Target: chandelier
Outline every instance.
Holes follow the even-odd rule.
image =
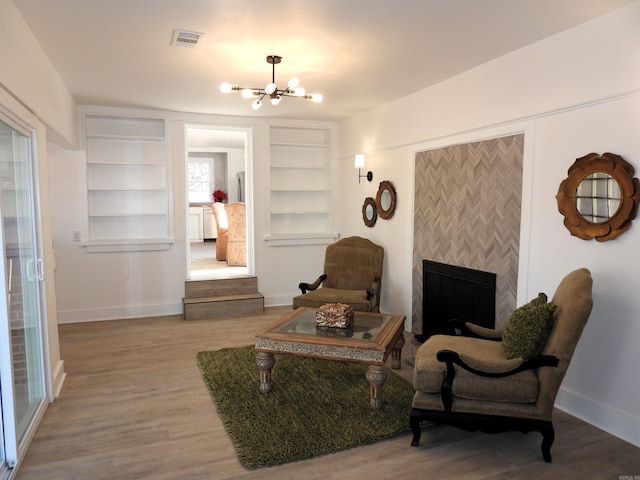
[[[220,89],[222,93],[240,92],[244,98],[255,98],[251,105],[254,110],[258,110],[261,106],[264,98],[269,97],[270,102],[274,105],[278,104],[282,97],[292,97],[301,98],[316,103],[322,102],[323,98],[322,94],[317,93],[311,94],[307,94],[304,88],[300,87],[298,78],[294,77],[289,80],[286,89],[278,89],[275,80],[275,65],[282,62],[282,56],[270,55],[266,57],[266,62],[272,65],[272,81],[263,88],[254,88],[242,87],[226,83],[221,84]]]

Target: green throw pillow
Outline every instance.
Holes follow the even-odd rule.
[[[507,358],[526,358],[538,354],[543,348],[550,334],[553,324],[553,314],[557,306],[551,303],[547,303],[547,296],[543,293],[539,293],[538,297],[515,310],[511,315],[503,330],[502,339],[502,346]]]

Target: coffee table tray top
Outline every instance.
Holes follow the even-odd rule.
[[[330,327],[317,327],[315,319],[316,309],[301,307],[255,334],[255,351],[277,352],[341,360],[350,360],[370,364],[383,364],[402,333],[405,316],[395,315],[366,312],[355,312],[353,325],[345,329]]]

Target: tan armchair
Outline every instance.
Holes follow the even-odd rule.
[[[231,266],[246,266],[246,204],[238,202],[226,204],[225,208],[229,226],[228,231],[227,254],[227,264]]]
[[[592,309],[592,280],[589,270],[582,268],[569,273],[560,283],[550,303],[539,298],[516,310],[503,330],[493,330],[453,321],[453,327],[457,334],[465,333],[469,336],[433,335],[417,350],[413,375],[413,384],[416,391],[412,403],[410,422],[413,433],[412,446],[418,446],[421,434],[420,422],[426,420],[450,425],[470,431],[480,430],[486,433],[513,431],[527,432],[538,431],[543,437],[541,448],[544,461],[551,462],[550,448],[554,440],[552,416],[555,399],[570,362],[580,336]],[[535,322],[534,315],[547,309],[548,339],[539,343],[541,350],[524,358],[515,357],[511,348],[521,340],[516,333],[527,339],[530,335],[524,332]],[[519,331],[518,324],[527,326]]]
[[[217,230],[216,247],[216,260],[222,261],[226,260],[227,256],[228,228],[228,222],[224,204],[220,202],[216,202],[212,205],[212,209],[214,216]]]
[[[351,305],[355,311],[379,311],[384,249],[365,238],[355,236],[342,239],[326,248],[324,264],[324,273],[313,283],[299,283],[302,294],[293,298],[293,308],[304,307],[317,308],[327,303],[342,303]]]

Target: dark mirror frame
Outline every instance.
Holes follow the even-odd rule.
[[[376,223],[378,215],[377,210],[376,203],[372,197],[367,197],[364,202],[362,208],[362,215],[364,223],[367,227],[373,227]],[[372,217],[368,219],[367,213],[367,209],[368,205],[372,207]]]
[[[385,219],[390,219],[394,215],[396,206],[396,193],[395,189],[393,185],[390,181],[381,181],[379,187],[375,201],[380,218]],[[382,206],[382,197],[385,192],[388,192],[390,196],[390,203],[389,208],[385,209]]]
[[[634,167],[617,154],[607,153],[601,155],[591,153],[583,157],[577,159],[568,171],[568,177],[561,183],[556,197],[559,211],[565,217],[564,224],[573,236],[586,240],[595,239],[600,242],[612,240],[630,228],[632,220],[636,217],[640,195],[640,182],[633,176],[635,172]],[[578,186],[584,178],[595,172],[603,172],[614,178],[618,183],[622,196],[621,203],[616,213],[604,222],[594,223],[584,218],[577,209],[576,202],[576,193]]]

